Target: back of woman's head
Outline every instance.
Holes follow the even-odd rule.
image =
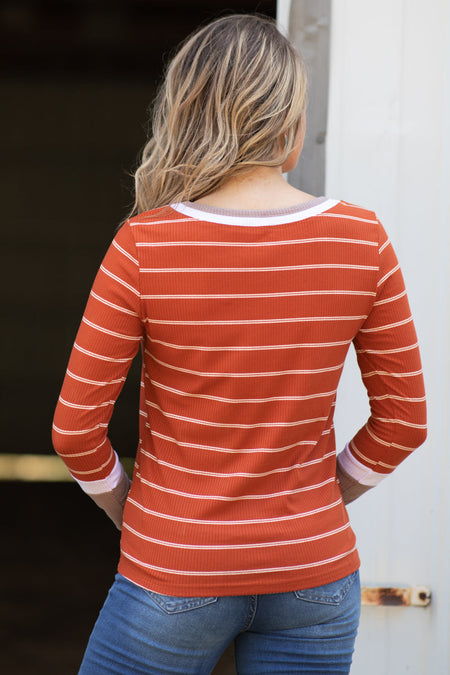
[[[142,162],[135,175],[136,191],[134,213],[179,201],[195,200],[217,188],[230,178],[253,167],[282,165],[292,150],[299,120],[304,111],[306,95],[306,76],[301,57],[289,41],[280,33],[272,19],[252,15],[232,15],[217,20],[199,30],[186,40],[170,64],[154,105],[152,137],[144,148]],[[285,134],[287,143],[279,144]]]

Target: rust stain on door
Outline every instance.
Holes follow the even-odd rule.
[[[416,586],[400,588],[398,587],[371,587],[363,586],[361,590],[362,605],[389,606],[415,606],[424,607],[429,605],[431,601],[431,592],[429,588],[424,586]]]

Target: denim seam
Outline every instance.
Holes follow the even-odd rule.
[[[178,598],[170,596],[166,596],[144,589],[149,596],[155,603],[158,607],[168,614],[173,614],[185,612],[204,607],[218,601],[216,596],[206,597]]]
[[[249,629],[253,622],[256,614],[258,601],[258,595],[251,595],[247,597],[249,598],[247,615],[245,619],[243,627],[240,633],[243,633]]]
[[[293,592],[296,597],[301,600],[325,604],[338,605],[344,599],[355,580],[356,571],[350,575],[344,587],[339,592],[332,595],[319,594],[315,595],[312,594],[313,589],[305,589]]]

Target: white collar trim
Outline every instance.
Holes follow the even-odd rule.
[[[287,214],[285,209],[279,209],[279,213],[273,210],[264,215],[251,216],[251,211],[243,211],[238,215],[231,215],[237,212],[230,210],[230,215],[224,209],[210,210],[203,205],[201,209],[184,202],[171,204],[171,208],[178,212],[193,218],[197,220],[222,224],[240,226],[259,226],[278,225],[285,224],[302,220],[318,215],[332,208],[338,204],[339,200],[331,199],[327,199],[313,206],[302,209],[300,204],[298,210],[292,211],[292,206]]]

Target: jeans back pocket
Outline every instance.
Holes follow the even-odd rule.
[[[355,582],[359,577],[359,570],[339,580],[323,585],[307,589],[295,591],[294,593],[297,598],[308,602],[315,603],[338,606],[344,599]]]
[[[217,597],[181,597],[165,595],[150,591],[146,591],[147,593],[163,611],[168,614],[172,614],[184,612],[200,608],[213,603],[217,601]]]

